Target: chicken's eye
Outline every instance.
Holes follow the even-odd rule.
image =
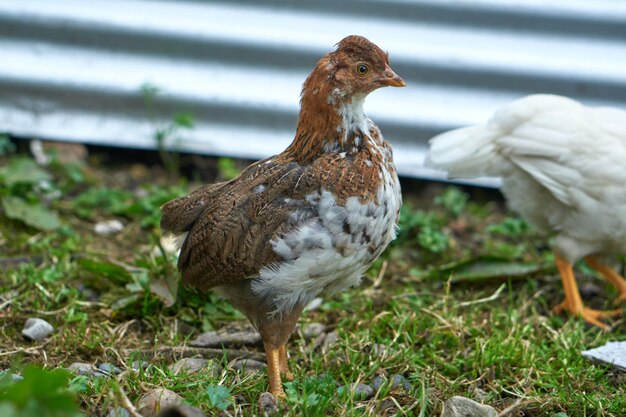
[[[359,64],[356,68],[357,73],[360,75],[366,75],[369,71],[369,69],[367,65],[363,64]]]

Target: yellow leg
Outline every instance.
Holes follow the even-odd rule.
[[[605,265],[599,261],[596,257],[592,256],[587,256],[585,259],[588,264],[595,270],[601,274],[605,279],[617,289],[619,293],[618,297],[615,301],[615,303],[626,301],[626,280],[615,271],[611,268]]]
[[[272,395],[279,399],[285,398],[286,396],[282,386],[281,375],[280,352],[280,348],[274,348],[265,344],[264,346],[267,360],[269,384],[269,390]]]
[[[282,375],[284,375],[285,379],[289,381],[294,381],[295,377],[293,373],[289,370],[287,357],[285,345],[284,345],[279,348],[280,371]]]
[[[572,265],[564,259],[555,251],[555,256],[556,264],[562,280],[565,296],[565,300],[553,309],[557,312],[568,311],[570,314],[582,317],[587,322],[595,325],[605,330],[608,330],[608,326],[599,320],[605,317],[622,314],[621,310],[600,311],[591,309],[584,306],[574,276]]]

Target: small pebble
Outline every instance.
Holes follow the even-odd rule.
[[[168,406],[161,411],[156,417],[206,417],[206,415],[198,408],[185,404],[176,404],[171,406]]]
[[[170,406],[181,404],[183,400],[183,398],[174,392],[164,388],[158,388],[150,391],[140,398],[137,407],[139,414],[145,417],[154,417],[162,410]]]
[[[33,341],[40,341],[44,339],[51,334],[54,330],[53,326],[45,320],[38,318],[29,318],[25,323],[24,327],[22,331],[22,335],[28,340]]]
[[[230,364],[231,368],[241,371],[242,370],[247,373],[253,373],[263,371],[268,367],[265,363],[251,359],[238,359]]]
[[[384,417],[391,416],[396,416],[397,413],[396,404],[393,400],[389,399],[384,399],[381,403],[378,416]]]
[[[479,387],[475,387],[473,393],[473,398],[474,398],[479,401],[483,401],[488,397],[488,393],[486,391]]]
[[[208,359],[198,358],[183,358],[168,367],[175,374],[184,373],[188,374],[192,374],[201,371],[208,371],[212,370],[215,374],[219,374],[221,371],[218,364],[213,366]]]
[[[303,328],[302,333],[303,336],[305,340],[310,340],[316,338],[325,331],[326,327],[324,324],[318,323],[310,323]]]
[[[365,399],[369,399],[373,397],[376,391],[370,386],[366,384],[358,383],[354,383],[349,385],[339,387],[337,391],[342,392],[347,389],[353,392],[354,396],[360,398]]]
[[[321,347],[324,343],[325,339],[327,335],[326,333],[322,333],[316,337],[312,344],[311,349],[312,351],[316,350]]]
[[[0,371],[0,379],[4,378],[6,376],[4,375],[9,375],[11,382],[16,383],[14,382],[19,382],[23,380],[23,379],[22,375],[10,373],[7,369],[7,371]]]
[[[335,331],[331,331],[333,332],[328,333],[325,338],[322,345],[322,348],[324,351],[329,349],[332,345],[336,344],[339,339],[339,334]]]
[[[128,410],[122,407],[113,407],[115,408],[110,409],[108,413],[107,412],[107,417],[131,417],[131,415]]]
[[[269,392],[265,392],[260,395],[258,402],[258,406],[260,410],[262,410],[264,417],[267,417],[275,415],[279,412],[278,402],[276,398]]]
[[[228,333],[211,331],[213,332],[207,332],[200,335],[190,343],[190,346],[198,347],[247,346],[253,346],[260,345],[262,341],[260,334],[255,330],[251,330],[247,331],[239,331]]]
[[[381,359],[385,357],[387,354],[387,350],[388,350],[387,346],[380,344],[373,344],[371,348],[371,354],[376,357]]]
[[[104,374],[96,368],[96,367],[89,363],[76,362],[71,364],[68,368],[69,371],[77,375],[94,376],[100,376]]]
[[[597,285],[591,282],[588,282],[580,286],[579,291],[580,294],[583,299],[587,299],[600,296],[604,296],[605,294],[603,289]]]
[[[411,385],[409,381],[403,376],[399,374],[395,374],[390,376],[391,385],[391,389],[396,389],[394,388],[400,387],[404,389],[406,391],[410,391],[411,389]]]
[[[148,368],[150,364],[148,362],[141,360],[136,360],[131,363],[131,369],[138,371],[141,369],[145,370],[146,369]]]
[[[246,397],[242,394],[234,394],[233,397],[234,403],[237,405],[241,405],[248,404],[248,401]]]
[[[381,376],[376,376],[372,381],[372,388],[376,391],[377,391],[383,386],[387,383],[387,379]]]
[[[117,375],[121,373],[122,373],[122,369],[110,363],[105,362],[98,365],[98,369],[108,375]]]
[[[99,222],[94,225],[94,229],[95,233],[99,235],[104,236],[115,234],[120,232],[124,229],[124,225],[117,219],[107,221]]]
[[[497,413],[493,407],[476,402],[470,399],[459,396],[454,396],[446,401],[443,406],[442,417],[465,417],[469,416],[474,417],[496,417]]]
[[[599,347],[582,352],[582,356],[589,360],[600,362],[622,371],[626,371],[626,341],[619,341],[617,342],[607,342],[606,344]]]

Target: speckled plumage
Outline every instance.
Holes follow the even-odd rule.
[[[322,58],[304,84],[301,100],[301,110],[295,137],[291,145],[282,153],[251,165],[232,181],[209,185],[163,206],[162,229],[175,234],[188,233],[181,248],[179,264],[185,284],[204,290],[215,287],[247,315],[262,335],[267,351],[284,346],[303,307],[313,298],[323,293],[331,294],[358,283],[362,275],[393,238],[401,202],[400,188],[393,161],[391,148],[373,122],[364,115],[362,105],[367,94],[381,86],[401,86],[405,83],[390,69],[387,54],[364,38],[352,35],[339,42],[337,50]],[[282,389],[273,384],[270,370],[270,388],[280,394]],[[367,74],[359,74],[356,68],[363,65],[368,67]]]

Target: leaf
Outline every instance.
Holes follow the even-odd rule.
[[[19,417],[20,415],[16,407],[12,404],[8,402],[0,402],[0,416],[7,417]]]
[[[229,389],[222,385],[210,385],[206,388],[206,392],[210,402],[211,406],[217,408],[221,410],[226,410],[230,404],[229,398],[231,394]]]
[[[132,275],[127,269],[120,265],[117,265],[110,262],[94,260],[85,258],[80,260],[80,264],[84,270],[109,279],[117,283],[124,284],[132,281]]]
[[[194,125],[194,117],[192,114],[188,113],[179,113],[175,115],[173,119],[173,123],[177,126],[183,128],[192,128]]]
[[[451,276],[451,282],[478,282],[505,278],[516,279],[523,279],[535,274],[552,272],[555,267],[551,265],[531,263],[517,262],[501,258],[483,256],[479,257],[461,260],[446,264],[430,270],[426,274],[426,278],[437,279],[446,279]]]
[[[155,279],[151,280],[149,287],[151,293],[161,300],[166,307],[171,307],[175,303],[176,299],[177,292],[178,286],[178,280],[174,274],[169,274],[175,279]]]
[[[230,180],[235,178],[241,173],[237,166],[235,162],[232,158],[222,157],[217,160],[217,166],[219,174],[226,180]]]
[[[23,380],[15,383],[0,392],[0,404],[8,410],[12,408],[5,405],[10,403],[16,411],[15,415],[23,417],[76,417],[81,415],[74,399],[74,395],[68,388],[69,372],[61,369],[50,371],[34,366],[29,366],[23,370]]]
[[[10,161],[9,165],[4,168],[0,169],[0,178],[8,187],[18,183],[37,183],[42,180],[47,180],[51,179],[50,174],[38,166],[32,159],[22,158],[15,158]]]
[[[59,228],[61,224],[57,213],[38,203],[31,204],[18,197],[6,196],[2,200],[2,206],[7,217],[14,219],[20,220],[28,225],[44,231],[50,231]]]
[[[141,295],[137,294],[132,294],[132,295],[122,298],[119,299],[112,304],[111,307],[114,310],[121,310],[130,305],[141,299]]]

